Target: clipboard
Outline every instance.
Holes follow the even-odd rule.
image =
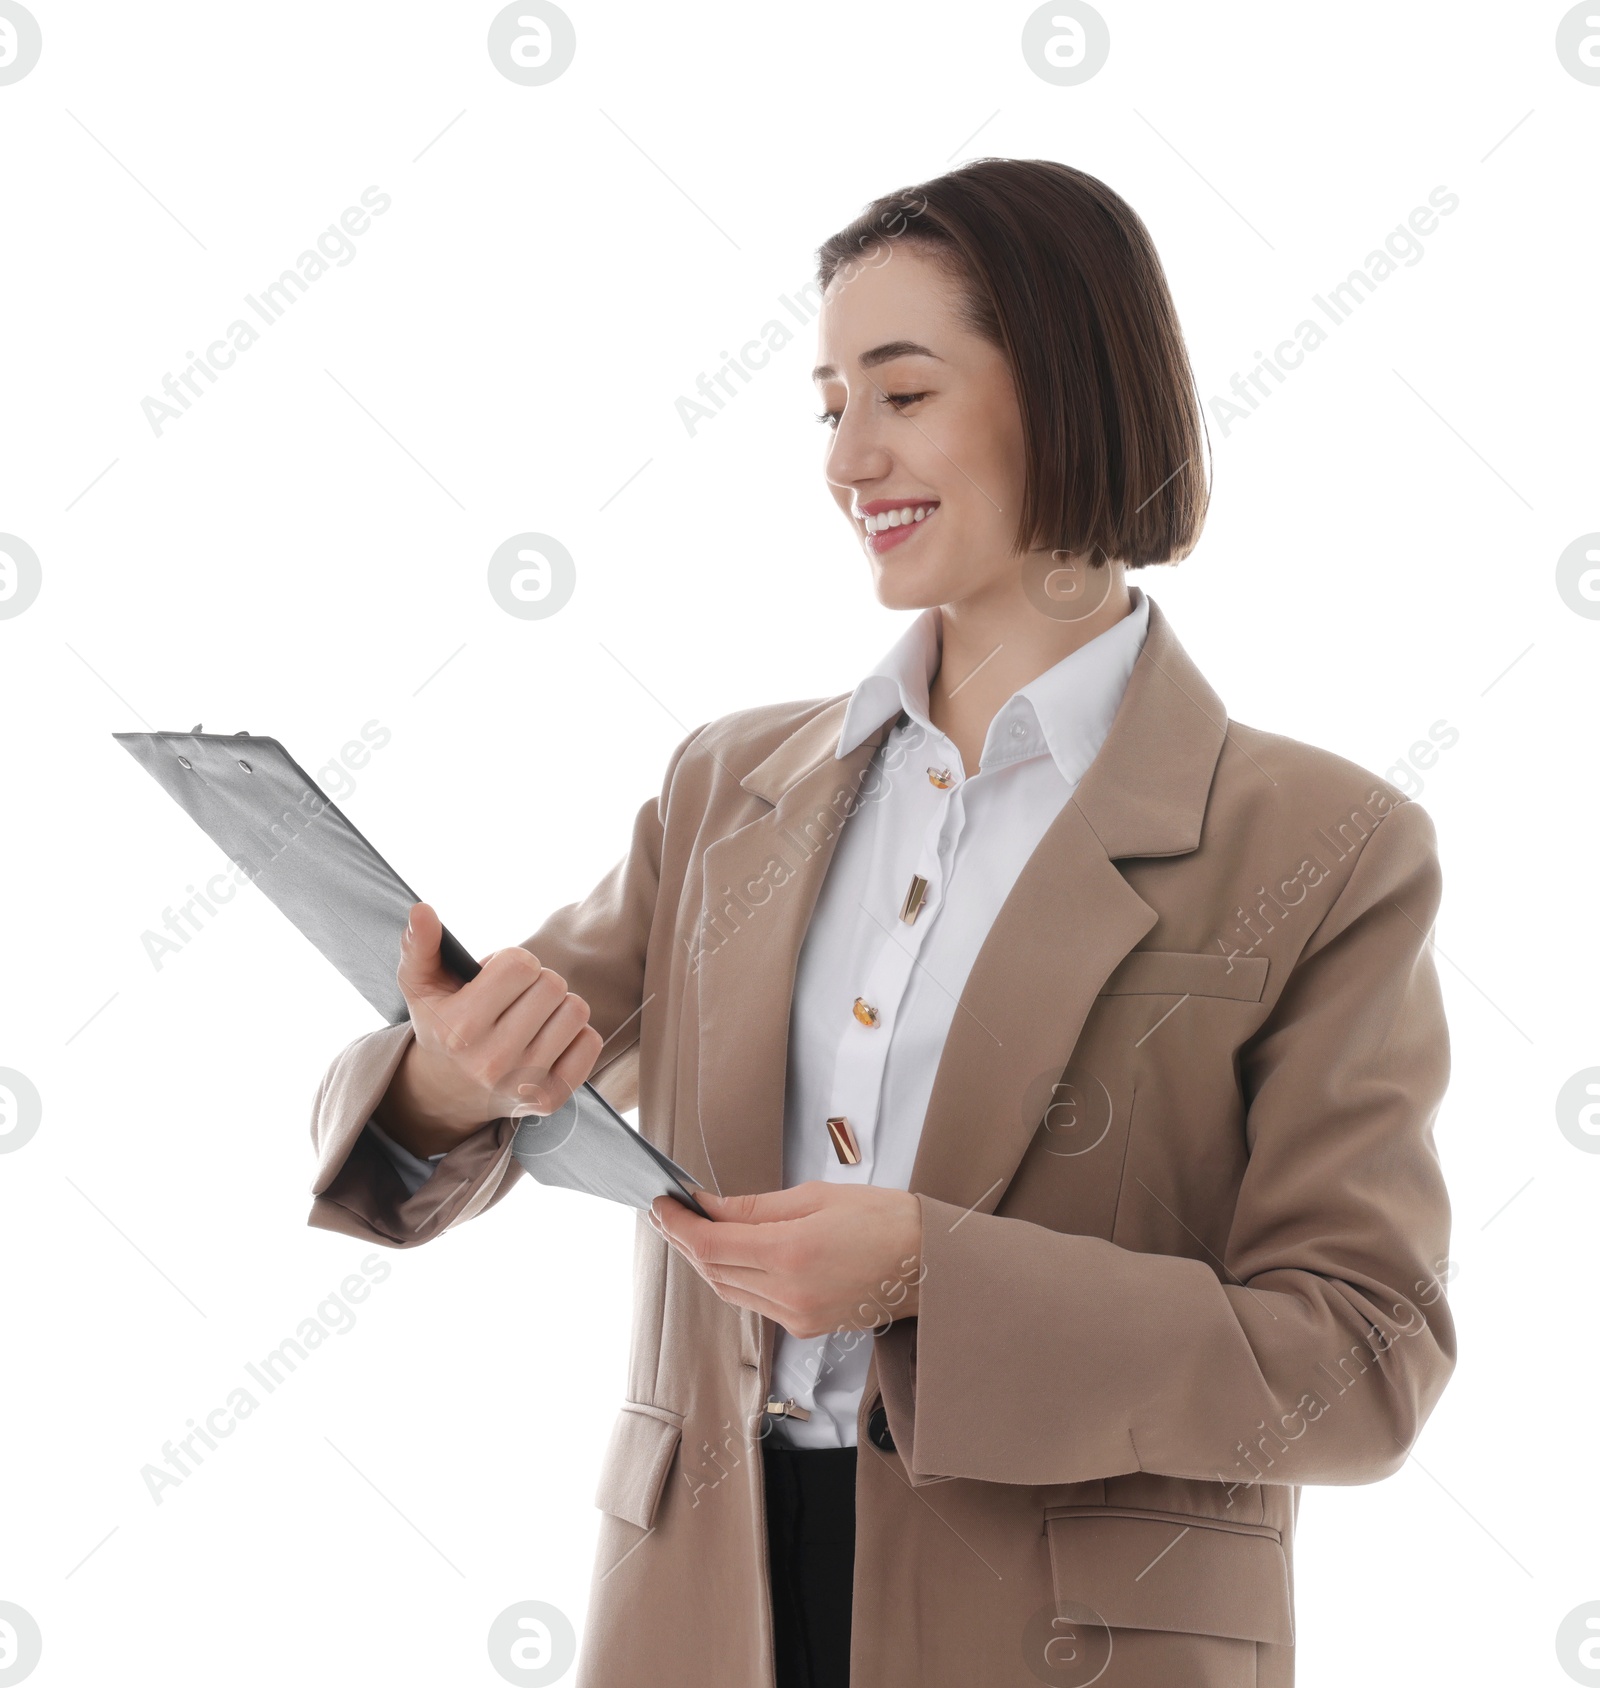
[[[112,735],[203,830],[392,1026],[406,1022],[410,1013],[396,978],[402,933],[417,895],[277,739],[242,732],[231,735],[204,733],[198,726],[191,732],[116,733]],[[627,1123],[587,1082],[555,1114],[524,1117],[513,1139],[512,1155],[535,1180],[642,1209],[664,1193],[707,1218],[693,1193],[701,1184]],[[439,946],[443,965],[465,984],[482,969],[447,929]]]

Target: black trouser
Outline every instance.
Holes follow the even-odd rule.
[[[766,1444],[763,1450],[776,1663],[776,1688],[848,1688],[855,1529],[856,1449],[792,1449]]]

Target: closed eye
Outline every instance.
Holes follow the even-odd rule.
[[[881,401],[893,405],[897,410],[926,398],[928,394],[924,392],[879,395]],[[830,410],[817,414],[815,420],[836,429],[838,424],[840,412]]]

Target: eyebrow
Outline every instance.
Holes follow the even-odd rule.
[[[941,361],[930,349],[918,343],[907,340],[897,340],[882,344],[863,353],[858,361],[862,369],[869,369],[886,362],[905,356],[922,356]],[[821,365],[813,370],[812,379],[816,381],[833,378],[837,375],[837,371],[832,365]]]

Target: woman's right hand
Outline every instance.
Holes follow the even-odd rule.
[[[441,924],[430,904],[418,903],[411,909],[396,977],[408,1006],[415,1036],[375,1113],[379,1124],[396,1142],[420,1157],[447,1151],[494,1119],[526,1113],[548,1114],[560,1108],[593,1071],[604,1040],[589,1023],[588,1003],[567,990],[566,981],[519,945],[484,957],[480,974],[463,985],[440,960]]]

